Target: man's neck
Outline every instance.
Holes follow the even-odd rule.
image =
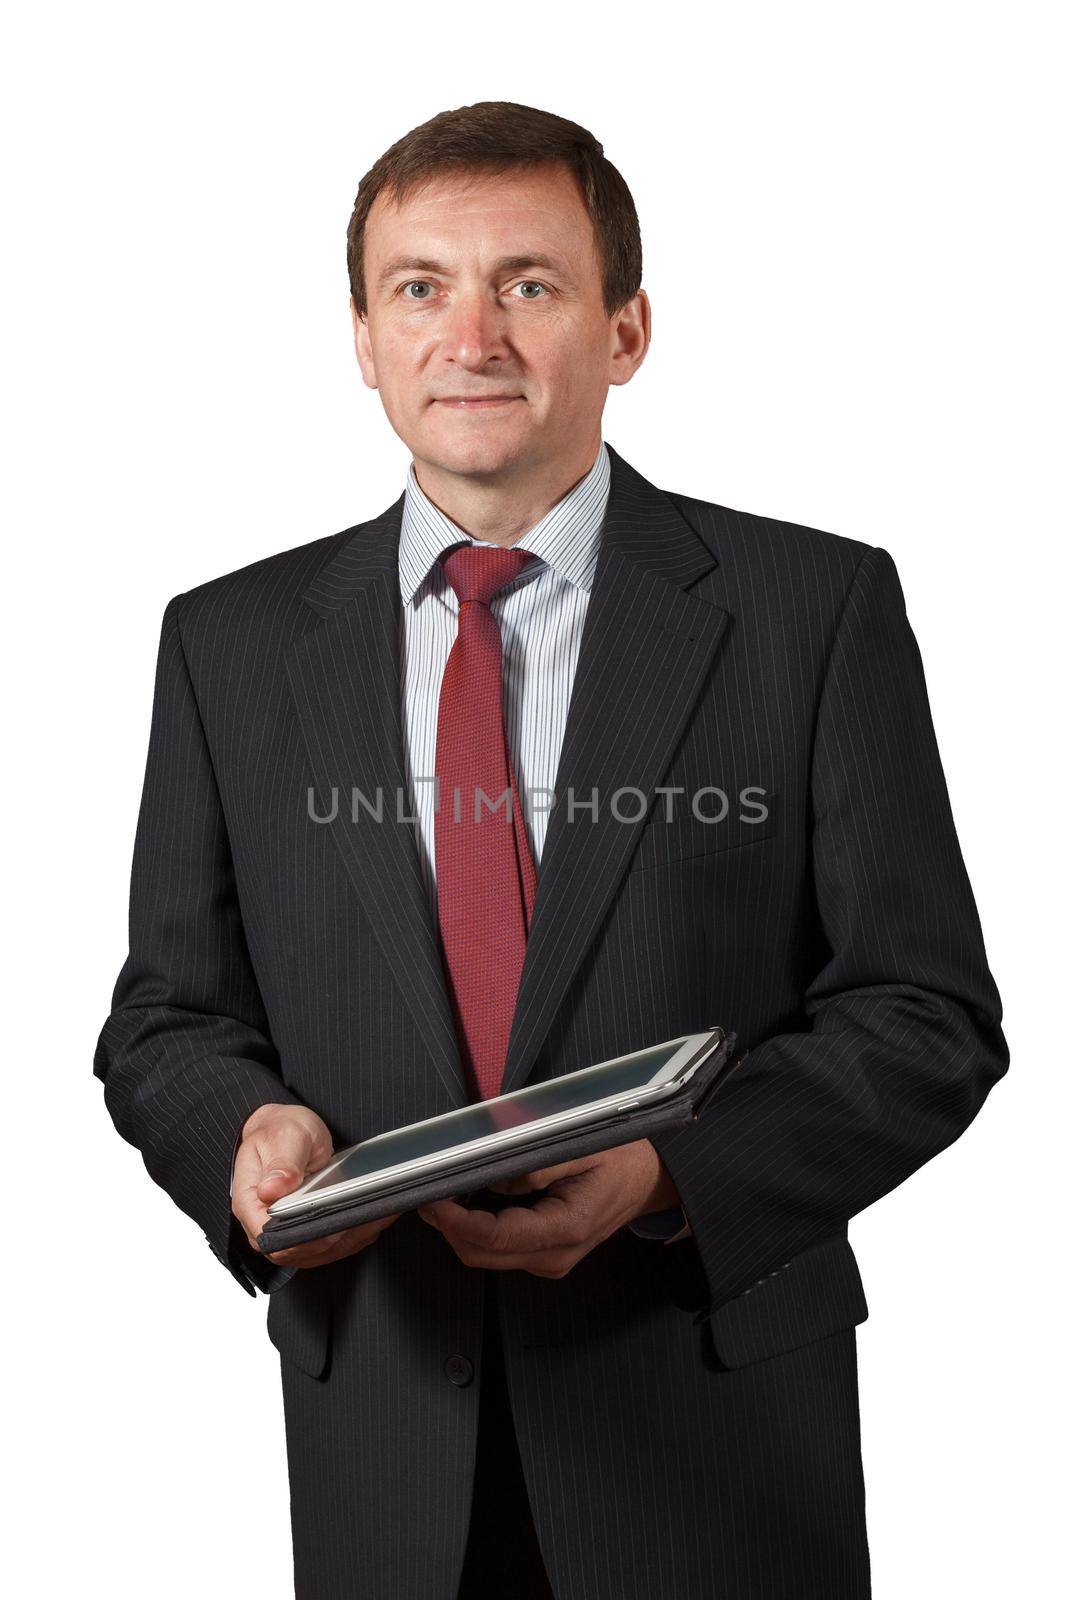
[[[424,495],[459,528],[472,537],[508,548],[539,522],[591,470],[600,447],[599,431],[591,446],[586,445],[524,474],[516,480],[505,477],[479,478],[448,472],[415,456],[413,460],[416,479]]]

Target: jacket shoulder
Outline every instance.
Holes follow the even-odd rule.
[[[322,569],[332,560],[341,546],[369,525],[359,522],[348,529],[267,556],[188,588],[171,600],[184,647],[195,655],[205,646],[215,652],[224,649],[227,641],[237,645],[274,641],[282,646],[318,619],[303,598]]]
[[[216,607],[234,604],[255,605],[262,602],[282,604],[291,597],[299,598],[343,541],[355,533],[361,524],[353,527],[264,557],[191,587],[180,596],[183,619],[195,617]]]
[[[859,539],[792,521],[734,508],[671,491],[669,496],[722,565],[745,567],[761,566],[766,570],[794,569],[850,582],[860,564],[876,547]]]

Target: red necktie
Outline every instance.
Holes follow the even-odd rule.
[[[502,686],[502,642],[499,626],[489,606],[496,592],[535,557],[531,551],[460,544],[442,557],[443,569],[459,601],[459,634],[449,653],[440,692],[436,743],[437,809],[435,813],[435,859],[439,928],[461,1055],[472,1096],[489,1098],[499,1094],[536,889],[536,877],[506,736]]]

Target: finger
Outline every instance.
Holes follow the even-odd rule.
[[[484,1186],[492,1192],[508,1194],[523,1194],[546,1189],[559,1180],[590,1170],[595,1162],[587,1157],[500,1179]]]
[[[465,1208],[445,1199],[419,1209],[419,1214],[452,1241],[461,1243],[466,1249],[484,1252],[493,1256],[527,1256],[540,1252],[574,1247],[582,1242],[584,1231],[581,1215],[570,1201],[558,1195],[548,1194],[530,1207],[506,1207],[495,1213],[476,1208]]]
[[[358,1254],[373,1244],[381,1229],[369,1234],[366,1228],[346,1230],[286,1251],[273,1253],[270,1259],[279,1261],[280,1265],[292,1265],[307,1269],[328,1264]]]
[[[522,1174],[499,1180],[491,1184],[484,1185],[491,1191],[507,1194],[526,1194],[536,1192],[548,1187],[548,1182],[544,1180],[541,1172],[529,1174]],[[549,1169],[554,1172],[558,1169]]]
[[[268,1213],[265,1205],[259,1196],[257,1175],[245,1175],[243,1181],[235,1166],[231,1206],[232,1212],[242,1227],[251,1246],[258,1250],[257,1239],[268,1221]]]
[[[561,1179],[592,1170],[601,1158],[596,1156],[580,1158],[567,1162],[534,1170],[522,1176],[523,1192],[538,1189],[547,1189]]]
[[[270,1252],[269,1259],[281,1265],[309,1266],[323,1264],[328,1261],[356,1253],[374,1242],[381,1232],[397,1220],[402,1213],[396,1213],[355,1228],[341,1230],[301,1244]]]
[[[263,1169],[260,1156],[251,1140],[246,1138],[239,1146],[233,1168],[232,1181],[232,1193],[234,1197],[255,1190],[262,1175]]]
[[[373,1245],[373,1240],[356,1241],[349,1237],[342,1239],[321,1256],[306,1265],[310,1267],[327,1265],[359,1254]]]
[[[267,1253],[267,1259],[279,1265],[288,1266],[299,1266],[315,1264],[341,1241],[347,1237],[347,1233],[342,1231],[318,1239]]]
[[[506,1248],[506,1235],[502,1235],[488,1247],[473,1241],[469,1238],[447,1233],[442,1226],[441,1231],[459,1259],[468,1267],[499,1271],[524,1270],[536,1276],[558,1278],[563,1276],[600,1241],[600,1235],[593,1236],[576,1245],[561,1247],[548,1246],[534,1250],[510,1250]]]

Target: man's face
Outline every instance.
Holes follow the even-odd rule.
[[[554,164],[495,177],[466,173],[440,179],[397,207],[389,195],[378,196],[367,219],[364,262],[368,312],[366,324],[353,315],[357,354],[365,382],[378,390],[391,425],[416,458],[447,472],[483,479],[508,478],[594,446],[609,385],[627,382],[643,358],[648,336],[648,305],[643,290],[611,319],[603,307],[600,266],[591,222],[570,169]]]

